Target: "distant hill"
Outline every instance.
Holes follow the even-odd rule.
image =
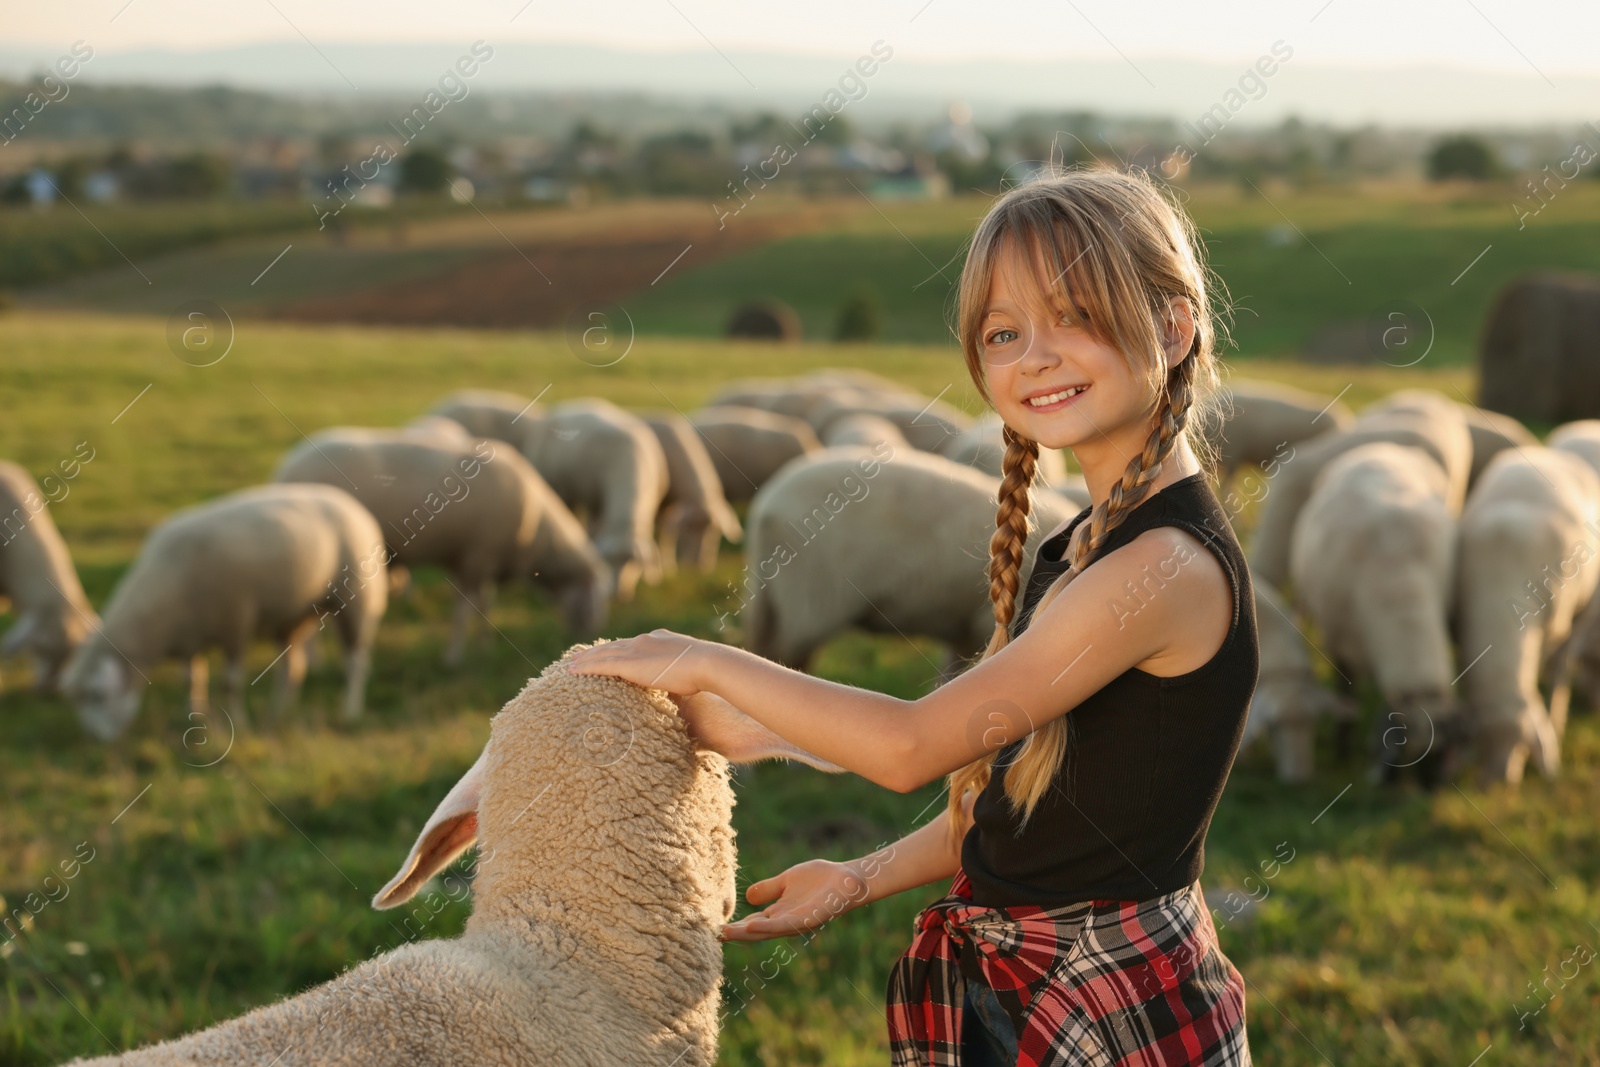
[[[1014,111],[1037,108],[1087,108],[1114,114],[1194,119],[1239,80],[1249,59],[1217,62],[1138,56],[1138,70],[1120,60],[1075,58],[1058,62],[983,60],[935,62],[898,54],[873,78],[868,96],[850,107],[853,120],[868,124],[922,115],[957,98],[970,102],[979,121],[1003,121]],[[1241,122],[1275,122],[1288,115],[1349,124],[1371,121],[1390,125],[1533,124],[1591,121],[1593,100],[1600,99],[1600,77],[1558,73],[1559,94],[1535,72],[1501,72],[1443,66],[1328,66],[1296,54],[1272,80],[1270,93],[1250,102]],[[800,107],[815,103],[856,55],[813,55],[733,50],[637,51],[583,44],[500,43],[474,85],[484,94],[540,92],[649,93],[696,107]],[[316,49],[296,39],[188,52],[152,49],[98,53],[79,78],[84,83],[183,86],[218,84],[283,93],[320,94],[362,106],[384,96],[419,97],[471,43],[367,44],[320,42]],[[0,46],[0,77],[27,80],[55,58],[56,49]]]

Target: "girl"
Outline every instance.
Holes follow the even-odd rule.
[[[947,776],[948,810],[889,847],[845,864],[813,859],[747,888],[747,899],[765,909],[723,928],[724,939],[752,940],[801,933],[854,906],[953,875],[949,894],[919,914],[913,945],[896,961],[888,983],[888,1033],[895,1067],[989,1064],[1247,1064],[1243,978],[1221,952],[1199,885],[1207,829],[1237,749],[1259,665],[1252,592],[1242,550],[1203,471],[1189,430],[1216,385],[1216,327],[1194,224],[1143,175],[1098,169],[1053,172],[1001,195],[975,231],[960,282],[958,331],[974,384],[1003,419],[1006,448],[988,574],[997,627],[977,664],[914,702],[811,677],[738,649],[661,630],[580,652],[572,669],[614,675],[675,694],[691,728],[708,744],[749,717],[807,751],[901,793]],[[1018,609],[1019,577],[1039,447],[1071,448],[1094,503],[1044,539]]]

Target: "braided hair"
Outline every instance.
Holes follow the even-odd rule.
[[[1152,386],[1151,429],[1139,454],[1131,459],[1109,493],[1074,530],[1063,557],[1070,565],[1046,590],[1033,610],[1036,615],[1093,562],[1113,531],[1147,496],[1179,442],[1187,439],[1204,460],[1209,458],[1205,436],[1189,431],[1195,414],[1205,415],[1217,384],[1215,349],[1218,330],[1207,295],[1208,273],[1198,254],[1201,244],[1192,222],[1143,173],[1099,168],[1052,171],[998,199],[975,232],[961,281],[959,334],[975,386],[990,403],[978,340],[983,309],[1002,244],[1016,239],[1032,245],[1091,307],[1087,328],[1102,340],[1115,345]],[[977,663],[1005,648],[1016,611],[1040,445],[1006,425],[995,531],[990,540],[988,575],[996,629]],[[1026,822],[1066,759],[1071,728],[1069,715],[1059,716],[1032,732],[1005,768],[1005,796]],[[965,795],[987,787],[1000,749],[993,749],[947,776],[950,842],[958,851],[966,828]],[[1188,352],[1169,368],[1161,333],[1173,297],[1188,299],[1196,330]]]

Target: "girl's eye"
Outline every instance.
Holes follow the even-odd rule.
[[[1009,328],[1005,328],[996,331],[986,338],[986,344],[992,345],[998,343],[1006,343],[997,339],[1010,335],[1013,339],[1017,335],[1017,331]]]

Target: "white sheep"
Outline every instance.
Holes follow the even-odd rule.
[[[14,463],[0,460],[0,600],[8,600],[16,620],[0,642],[0,657],[26,654],[32,659],[35,688],[43,693],[55,690],[61,670],[69,655],[100,622],[84,592],[67,547],[49,513],[46,499],[27,470]]]
[[[1473,457],[1469,478],[1469,489],[1481,475],[1495,456],[1507,449],[1539,445],[1538,438],[1519,421],[1511,416],[1489,411],[1470,403],[1463,403],[1462,407],[1472,441]]]
[[[704,408],[690,415],[690,421],[701,438],[717,471],[726,499],[733,503],[749,501],[760,487],[787,462],[804,454],[818,451],[823,447],[812,429],[803,419],[777,414],[753,407],[729,405]]]
[[[826,440],[830,424],[837,419],[859,413],[876,414],[895,424],[912,446],[924,451],[941,453],[952,439],[971,427],[974,419],[958,408],[941,400],[918,395],[886,394],[841,388],[822,397],[806,411],[805,417],[820,438]]]
[[[664,450],[648,425],[638,416],[601,397],[589,397],[556,404],[523,435],[522,451],[555,492],[584,522],[598,551],[613,571],[612,589],[619,600],[632,600],[638,582],[658,583],[664,575],[655,534],[655,522],[670,483]]]
[[[1443,468],[1420,450],[1379,440],[1348,450],[1325,465],[1295,523],[1291,554],[1294,601],[1319,630],[1323,648],[1346,677],[1371,679],[1385,701],[1380,774],[1391,780],[1402,767],[1416,765],[1425,781],[1449,768],[1461,724],[1453,687],[1455,672],[1448,623],[1453,608],[1456,520],[1450,501],[1452,485]]]
[[[1349,427],[1295,444],[1264,468],[1265,491],[1249,555],[1252,573],[1280,588],[1288,581],[1290,548],[1296,519],[1322,469],[1338,456],[1366,443],[1387,442],[1414,447],[1433,458],[1448,477],[1446,500],[1452,514],[1458,514],[1464,499],[1472,458],[1472,441],[1460,406],[1435,393],[1433,399],[1402,398],[1395,403],[1417,406],[1374,407],[1364,410]]]
[[[1573,686],[1592,706],[1600,703],[1600,598],[1596,598],[1579,622],[1579,632],[1575,635],[1571,650]],[[1586,419],[1569,422],[1555,428],[1545,442],[1551,448],[1577,457],[1585,462],[1596,474],[1600,476],[1600,420]],[[1591,532],[1600,537],[1600,528]]]
[[[1003,472],[1003,459],[1006,447],[1003,436],[1003,421],[997,413],[990,411],[979,417],[966,429],[946,439],[943,446],[936,451],[955,462],[964,464],[999,478]],[[1044,485],[1055,487],[1077,483],[1069,481],[1065,460],[1059,449],[1040,446],[1036,478]]]
[[[1234,379],[1219,393],[1218,404],[1198,430],[1216,452],[1218,482],[1225,485],[1235,471],[1274,459],[1281,447],[1350,425],[1355,417],[1348,407],[1336,399],[1274,382]]]
[[[137,713],[149,669],[171,656],[189,664],[191,701],[197,713],[207,710],[206,652],[220,646],[227,660],[233,720],[244,719],[244,656],[253,641],[264,637],[285,650],[279,660],[273,709],[279,712],[294,700],[304,674],[303,643],[331,617],[345,648],[346,682],[342,711],[347,721],[360,716],[375,634],[387,604],[386,549],[377,522],[352,494],[325,485],[266,485],[246,488],[176,512],[152,530],[106,606],[101,626],[76,649],[63,670],[62,687],[88,731],[107,741],[121,735]]]
[[[883,416],[871,412],[854,411],[829,421],[827,428],[820,436],[824,447],[834,447],[842,445],[855,445],[872,447],[881,443],[892,449],[913,447],[896,424]]]
[[[702,439],[686,418],[674,412],[652,412],[643,418],[660,443],[668,471],[668,487],[658,518],[659,547],[664,570],[672,574],[680,561],[707,573],[714,569],[722,539],[738,544],[743,538],[741,522],[727,501],[715,466]]]
[[[1240,745],[1241,751],[1261,737],[1269,737],[1279,781],[1291,783],[1307,782],[1313,776],[1316,722],[1326,716],[1346,725],[1356,719],[1359,709],[1352,699],[1317,682],[1306,640],[1293,616],[1293,608],[1265,581],[1252,581],[1260,656],[1259,674]]]
[[[725,626],[729,614],[742,613],[745,646],[760,655],[803,670],[823,643],[855,626],[873,632],[925,635],[946,643],[951,654],[943,669],[946,676],[985,646],[995,629],[986,574],[989,541],[994,531],[999,479],[920,450],[839,446],[793,461],[768,482],[753,500],[747,522],[746,567],[741,586],[718,613]],[[1026,541],[1021,579],[1024,583],[1045,534],[1081,509],[1057,492],[1035,492],[1031,518],[1038,530]]]
[[[460,422],[455,419],[440,415],[425,414],[412,420],[399,429],[407,435],[450,444],[464,444],[470,446],[477,436],[493,436],[491,435],[474,435]]]
[[[1559,742],[1564,728],[1570,684],[1570,647],[1576,618],[1593,597],[1600,579],[1596,524],[1600,517],[1600,476],[1574,454],[1537,445],[1501,452],[1488,466],[1469,495],[1461,517],[1457,566],[1455,576],[1460,657],[1471,661],[1460,682],[1479,750],[1481,775],[1485,781],[1520,782],[1529,755],[1544,774],[1554,775],[1559,765]],[[1551,693],[1549,708],[1538,690],[1541,679],[1548,681]]]
[[[403,1065],[709,1067],[717,1061],[724,975],[719,929],[736,911],[736,857],[730,765],[792,758],[835,774],[843,769],[798,749],[709,693],[681,699],[611,677],[574,674],[566,669],[575,646],[529,683],[494,716],[482,754],[436,807],[395,877],[372,899],[383,910],[405,905],[474,843],[473,912],[458,938],[411,941],[442,904],[443,892],[426,892],[405,921],[407,942],[303,993],[260,1007],[204,1031],[114,1056],[73,1060],[67,1067],[190,1067],[272,1063],[277,1067]],[[466,885],[453,873],[441,883],[452,893]]]
[[[509,392],[478,389],[464,389],[447,395],[430,409],[429,414],[449,418],[464,427],[471,436],[501,440],[518,447],[526,428],[543,416],[543,410],[527,398]]]
[[[285,454],[273,476],[276,482],[315,482],[347,489],[375,516],[388,544],[391,567],[439,566],[448,572],[457,595],[445,662],[454,667],[462,661],[468,636],[478,619],[487,616],[497,582],[534,578],[543,560],[537,542],[538,529],[559,505],[531,464],[512,446],[486,438],[468,438],[464,444],[399,430],[335,426],[312,434]],[[590,636],[604,623],[610,590],[609,574],[591,546],[556,578],[553,567],[536,578],[561,600],[569,627],[576,636]]]
[[[1577,456],[1586,462],[1596,473],[1600,475],[1600,419],[1585,419],[1565,423],[1552,430],[1545,442],[1549,447],[1561,450]]]

